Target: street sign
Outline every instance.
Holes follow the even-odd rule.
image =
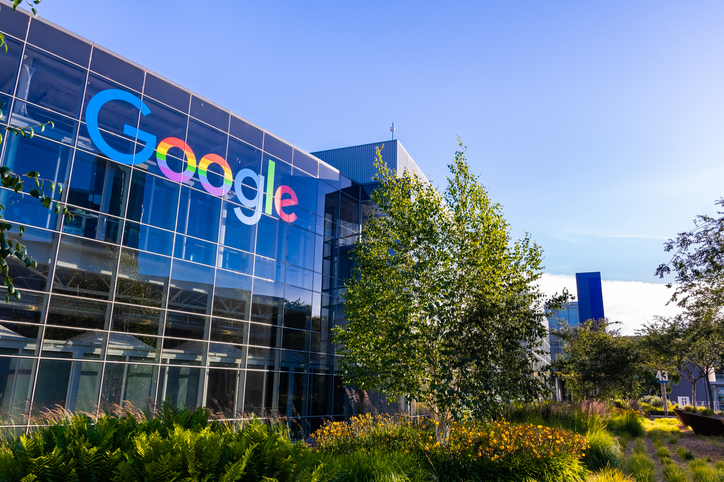
[[[669,380],[667,371],[664,371],[660,370],[656,372],[656,377],[658,381],[658,383],[667,383]]]

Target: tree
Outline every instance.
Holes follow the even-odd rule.
[[[339,345],[345,382],[366,390],[378,390],[388,395],[408,397],[426,405],[443,428],[451,421],[468,415],[487,416],[499,410],[500,402],[535,399],[546,388],[534,368],[535,353],[546,333],[544,325],[543,296],[536,283],[541,273],[541,250],[529,237],[513,242],[500,205],[492,202],[469,168],[465,156],[465,149],[458,139],[461,148],[451,165],[447,188],[441,193],[430,184],[406,171],[400,179],[384,165],[378,152],[376,165],[380,173],[376,178],[378,185],[371,198],[377,209],[364,225],[353,251],[354,265],[351,278],[346,284],[345,305],[347,324],[336,329],[335,338]]]
[[[593,399],[608,400],[620,398],[637,398],[646,384],[645,369],[641,352],[635,339],[621,335],[619,330],[613,329],[606,319],[585,321],[581,326],[565,326],[554,333],[562,339],[566,356],[557,359],[551,366],[566,382],[566,387],[576,399]]]

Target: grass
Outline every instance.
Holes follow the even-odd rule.
[[[663,459],[670,459],[671,457],[671,453],[667,447],[663,446],[659,446],[656,451],[657,458],[658,456],[663,462]]]
[[[634,480],[631,476],[626,474],[617,468],[611,467],[606,467],[598,472],[593,474],[586,479],[586,482],[634,482]]]
[[[691,472],[693,481],[696,482],[719,482],[724,474],[713,466],[700,459],[695,459],[689,462],[689,468]]]
[[[646,453],[645,454],[645,447],[643,452],[637,452],[635,451],[628,461],[627,468],[636,482],[653,482],[655,475],[655,466]]]
[[[681,447],[677,447],[676,451],[679,457],[684,461],[689,461],[694,460],[695,457],[691,451],[685,448],[680,446]]]
[[[589,469],[595,472],[603,469],[608,466],[613,467],[617,467],[623,462],[623,454],[621,446],[614,436],[608,432],[603,430],[599,430],[588,433],[587,436],[589,446],[586,450],[583,460]]]
[[[622,414],[613,416],[608,422],[608,429],[615,434],[620,436],[624,434],[628,434],[632,437],[640,437],[646,434],[642,420],[644,419],[637,413],[632,411],[628,411]]]
[[[669,463],[664,465],[662,472],[667,482],[690,482],[686,469],[677,465],[673,463]]]

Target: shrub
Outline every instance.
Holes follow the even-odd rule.
[[[665,464],[662,470],[664,476],[667,482],[688,482],[688,479],[686,471],[684,468],[672,463],[668,463],[670,464]]]
[[[694,482],[718,482],[721,480],[717,471],[714,467],[700,459],[695,459],[689,462],[689,468],[691,471]]]
[[[618,441],[607,431],[600,430],[587,434],[588,446],[583,460],[589,469],[595,472],[600,470],[608,466],[613,467],[618,467],[623,459],[623,453]]]
[[[700,411],[701,415],[708,416],[712,416],[714,415],[714,411],[712,409],[708,408],[704,407],[706,408],[701,408]]]
[[[671,454],[668,448],[664,446],[659,446],[656,451],[657,456],[658,456],[660,460],[667,459],[671,457]]]
[[[663,401],[660,396],[652,395],[642,396],[638,401],[641,403],[644,403],[656,408],[663,408]]]
[[[626,411],[618,415],[613,416],[608,422],[608,428],[614,433],[619,436],[628,433],[632,438],[643,436],[645,432],[642,422],[642,417],[638,412],[630,411]]]
[[[680,458],[685,461],[690,461],[694,459],[694,457],[693,453],[689,450],[683,447],[677,447],[676,451]]]
[[[628,469],[629,471],[637,482],[653,482],[655,474],[655,467],[653,463],[645,453],[646,452],[635,452],[628,460]]]
[[[414,456],[400,452],[367,451],[357,450],[343,456],[338,455],[324,458],[324,466],[325,480],[332,482],[355,482],[359,481],[400,482],[423,482],[429,479],[429,474]]]
[[[586,482],[634,482],[633,478],[625,474],[618,469],[611,467],[606,467],[600,471],[590,476],[586,480]]]

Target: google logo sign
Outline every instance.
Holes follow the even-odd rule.
[[[298,218],[294,212],[284,210],[299,203],[295,192],[290,186],[282,185],[274,190],[275,161],[268,160],[268,177],[265,184],[264,176],[249,169],[242,169],[234,177],[230,166],[224,158],[215,154],[205,154],[197,164],[196,155],[184,141],[175,137],[168,137],[156,144],[157,138],[152,134],[124,124],[123,133],[145,143],[142,150],[134,154],[128,154],[119,152],[109,145],[103,137],[98,125],[99,112],[106,103],[113,101],[122,101],[130,104],[136,108],[145,116],[152,112],[136,95],[117,89],[108,89],[98,93],[89,101],[86,110],[86,122],[91,139],[101,152],[117,162],[128,165],[140,164],[147,161],[155,151],[159,169],[170,180],[182,183],[189,180],[197,173],[203,188],[209,193],[216,196],[223,196],[233,188],[238,199],[243,206],[254,209],[254,215],[248,216],[238,207],[233,210],[241,222],[248,225],[254,225],[259,221],[262,212],[271,215],[273,206],[280,218],[285,222],[292,223]],[[181,172],[175,172],[167,165],[167,154],[172,149],[179,149],[186,155],[187,162],[185,170]],[[224,173],[223,182],[220,186],[213,186],[207,178],[208,167],[213,164],[218,165]],[[250,200],[242,191],[242,185],[249,178],[256,184],[256,196]],[[266,202],[262,203],[263,193]]]

